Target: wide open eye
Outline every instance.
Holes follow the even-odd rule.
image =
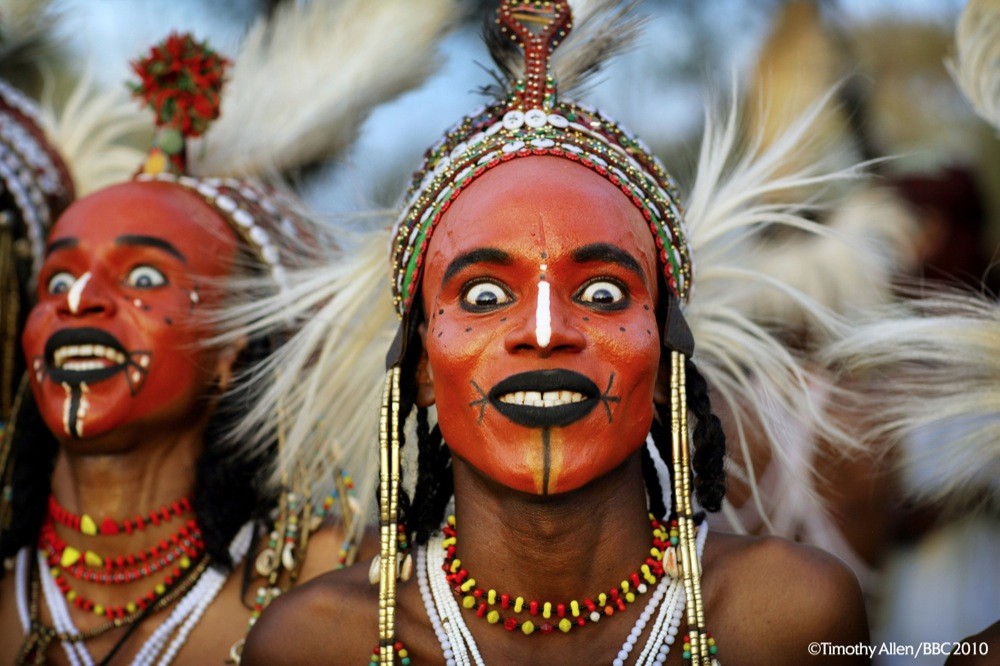
[[[507,290],[500,283],[489,281],[479,281],[465,287],[462,299],[462,306],[466,309],[476,311],[484,311],[493,309],[509,303],[512,299]]]
[[[604,309],[619,309],[626,306],[628,298],[624,287],[616,281],[605,279],[599,279],[590,282],[583,286],[575,297],[577,301]]]
[[[77,278],[70,273],[65,271],[61,271],[53,275],[49,280],[46,287],[49,294],[56,295],[66,293],[71,289]]]
[[[152,289],[167,284],[167,280],[163,273],[151,266],[145,265],[141,265],[132,269],[126,278],[126,282],[129,286],[140,289]]]

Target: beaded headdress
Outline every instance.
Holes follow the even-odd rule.
[[[691,288],[692,266],[676,186],[651,150],[639,139],[594,108],[558,98],[557,85],[550,68],[550,57],[572,28],[570,8],[566,1],[524,1],[502,3],[496,21],[502,34],[523,49],[525,65],[522,75],[511,85],[507,97],[466,117],[427,153],[408,190],[402,214],[395,229],[392,250],[394,302],[401,315],[409,310],[419,284],[424,253],[435,226],[452,201],[480,175],[500,164],[522,157],[550,155],[574,161],[600,174],[630,198],[646,219],[657,245],[666,283],[675,296],[686,301]]]
[[[214,208],[230,225],[280,289],[287,287],[285,248],[290,245],[285,241],[299,237],[306,226],[305,219],[295,211],[291,201],[273,188],[251,178],[225,178],[189,175],[187,165],[188,140],[201,136],[218,116],[225,73],[230,62],[188,34],[172,34],[162,42],[152,47],[147,57],[131,63],[141,81],[132,87],[134,94],[155,112],[156,132],[153,145],[136,180],[170,182],[194,193]]]

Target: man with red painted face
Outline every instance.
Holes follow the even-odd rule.
[[[342,101],[308,108],[307,120],[281,129],[298,150],[254,151],[255,162],[240,153],[241,145],[204,144],[212,158],[239,164],[239,178],[187,175],[185,141],[203,132],[217,113],[225,60],[189,36],[174,34],[134,66],[146,101],[170,98],[171,105],[153,104],[160,113],[154,148],[137,178],[80,199],[62,215],[48,237],[38,282],[38,303],[28,318],[22,340],[30,387],[17,412],[10,452],[3,468],[5,491],[0,507],[12,520],[0,526],[0,551],[10,571],[0,582],[1,663],[142,664],[238,662],[246,632],[272,598],[297,581],[306,580],[355,556],[343,539],[353,499],[348,497],[350,481],[337,478],[344,521],[336,527],[324,521],[334,499],[312,506],[324,479],[310,470],[289,467],[280,444],[288,415],[271,411],[264,429],[236,442],[233,433],[266,386],[239,372],[267,355],[291,333],[286,321],[274,335],[245,335],[222,326],[214,316],[223,303],[248,301],[238,289],[245,278],[257,278],[254,294],[284,292],[299,252],[336,254],[326,236],[277,190],[245,175],[317,159],[318,122],[350,136],[364,115],[360,107],[343,110]],[[255,32],[258,37],[272,29],[297,43],[302,33],[349,19],[339,5],[315,3],[306,9],[288,6]],[[402,2],[388,11],[422,13],[404,43],[424,50],[442,22],[446,2],[429,1],[417,8]],[[254,62],[281,40],[252,40],[240,60]],[[402,89],[418,82],[427,71],[422,63],[393,79]],[[236,89],[259,88],[260,80],[236,63]],[[390,97],[400,89],[380,85],[364,104]],[[234,136],[233,120],[213,125],[214,136]],[[341,63],[344,53],[324,42],[322,54]],[[237,125],[241,131],[261,130],[258,124]]]
[[[380,555],[370,564],[327,575],[279,599],[247,639],[246,663],[416,663],[443,664],[614,663],[865,663],[867,627],[858,583],[842,564],[820,551],[782,541],[709,533],[700,508],[718,511],[724,491],[724,442],[707,397],[707,384],[691,359],[699,327],[688,327],[682,305],[694,313],[690,243],[672,182],[642,143],[594,109],[557,99],[548,59],[571,28],[568,3],[507,0],[500,4],[496,45],[512,38],[525,53],[522,70],[500,101],[463,120],[433,149],[414,179],[392,241],[393,290],[402,325],[389,355],[380,429]],[[414,407],[419,452],[413,501],[402,489],[400,449]],[[738,358],[739,347],[704,352],[703,359]],[[713,220],[695,196],[692,218]],[[294,630],[304,637],[291,645],[278,640]],[[744,222],[729,208],[730,231]],[[696,422],[689,450],[688,410]],[[795,364],[770,366],[792,374]],[[757,367],[750,360],[736,375]]]

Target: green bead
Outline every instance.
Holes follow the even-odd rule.
[[[178,130],[174,128],[164,128],[159,131],[156,138],[156,146],[169,155],[175,155],[180,153],[184,146],[184,139],[182,133]]]
[[[710,654],[714,655],[717,654],[718,650],[717,646],[710,646],[709,649]]]

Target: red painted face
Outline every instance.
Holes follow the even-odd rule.
[[[576,489],[616,467],[641,446],[650,428],[661,344],[655,313],[658,273],[654,240],[642,215],[622,192],[586,167],[554,156],[515,159],[482,175],[456,199],[441,220],[429,244],[421,292],[427,317],[423,338],[441,430],[452,452],[495,480],[526,493],[553,494]]]
[[[205,332],[197,326],[197,313],[213,298],[207,286],[228,274],[232,266],[237,240],[227,223],[200,198],[172,184],[131,182],[102,190],[73,204],[54,225],[39,279],[39,299],[28,318],[22,340],[36,400],[47,425],[61,441],[89,440],[135,428],[175,427],[185,419],[201,419],[208,404],[205,397],[217,373],[217,354],[198,345]]]

